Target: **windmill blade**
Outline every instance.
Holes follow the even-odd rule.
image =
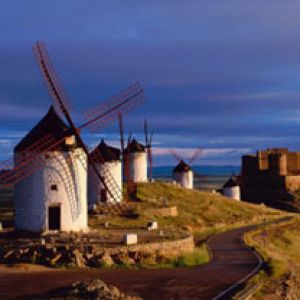
[[[132,133],[131,130],[128,136],[127,143],[127,148],[131,142],[132,137]]]
[[[145,142],[145,147],[148,147],[148,141],[149,143],[148,138],[148,128],[146,118],[144,121],[144,128]]]
[[[71,129],[79,144],[89,158],[89,152],[87,147],[81,137],[78,130],[75,125],[68,110],[67,99],[64,92],[62,92],[62,86],[57,82],[57,77],[51,64],[48,55],[45,45],[41,42],[37,42],[34,47],[34,51],[36,58],[49,92],[54,102],[60,110],[65,117]],[[90,164],[93,170],[98,178],[102,183],[104,187],[113,199],[117,202],[114,196],[108,188],[106,183],[92,160]],[[98,120],[101,117],[97,116],[99,117],[93,118]],[[129,99],[126,101],[130,103]]]
[[[190,159],[189,161],[189,165],[190,165],[203,153],[203,149],[199,148],[194,152],[194,153]]]
[[[121,152],[123,155],[124,151],[124,133],[123,120],[121,112],[119,112],[118,115],[119,122],[120,138]]]
[[[152,179],[153,169],[153,161],[152,152],[151,145],[150,145],[147,150],[147,153],[149,165],[149,178]]]
[[[30,146],[20,153],[19,152],[19,156],[15,158],[15,161],[11,160],[6,160],[0,164],[0,170],[8,170],[4,172],[1,172],[0,179],[0,183],[4,185],[12,185],[18,182],[31,175],[36,171],[42,167],[43,167],[45,158],[44,159],[44,154],[54,149],[63,142],[64,142],[65,138],[56,141],[52,135],[47,135],[41,139]]]
[[[150,135],[149,142],[150,143],[148,143],[151,148],[152,146],[152,141],[154,132],[152,131]]]
[[[134,109],[144,101],[144,91],[142,87],[138,81],[130,86],[125,90],[110,98],[105,102],[101,104],[96,108],[92,110],[85,114],[86,122],[82,124],[79,128],[80,129],[87,127],[93,132],[105,127],[106,126],[117,119],[120,112],[123,114],[128,112]]]
[[[182,157],[179,156],[177,152],[173,149],[170,149],[169,152],[172,156],[173,155],[174,158],[179,161],[179,162],[183,160]]]
[[[71,109],[69,99],[62,86],[54,69],[48,54],[45,44],[41,41],[37,41],[33,47],[33,52],[45,83],[54,105],[58,113],[65,115],[65,111]]]

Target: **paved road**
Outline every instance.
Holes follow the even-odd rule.
[[[182,268],[158,270],[93,270],[71,271],[38,272],[7,274],[0,274],[0,299],[13,298],[34,293],[42,293],[54,288],[67,285],[74,281],[96,278],[100,278],[107,283],[115,285],[125,292],[143,297],[145,299],[204,299],[231,299],[227,294],[220,298],[215,298],[221,293],[242,279],[258,267],[260,262],[258,256],[244,245],[242,237],[244,233],[254,228],[250,226],[219,234],[210,240],[208,245],[213,255],[212,261],[208,264],[203,266],[191,268]]]

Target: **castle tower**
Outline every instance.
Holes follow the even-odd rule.
[[[147,154],[146,149],[143,145],[139,143],[134,139],[133,139],[126,148],[124,152],[124,168],[126,163],[130,164],[129,165],[131,180],[136,183],[141,182],[147,182]],[[126,169],[125,172],[125,176],[127,176],[126,173]]]
[[[96,166],[99,172],[105,181],[106,185],[113,195],[114,197],[111,196],[104,187],[102,183],[97,181],[93,180],[93,170],[89,167],[88,194],[89,202],[89,206],[102,202],[121,202],[123,197],[122,190],[122,166],[120,156],[120,150],[114,147],[109,146],[102,140],[97,147],[91,154],[91,158]],[[116,186],[119,188],[115,191]]]
[[[223,189],[223,195],[229,198],[239,201],[241,200],[241,196],[240,187],[236,180],[232,177],[224,184]]]
[[[287,155],[282,153],[273,153],[268,156],[269,170],[271,173],[271,174],[275,175],[286,176],[287,174]]]
[[[177,166],[173,169],[173,180],[174,180],[183,187],[189,189],[193,189],[193,172],[191,168],[183,161],[181,160]]]
[[[33,155],[26,150],[32,145],[49,134],[57,141],[63,141],[46,153],[40,154],[43,158],[43,164],[23,180],[15,184],[15,226],[17,230],[23,230],[35,232],[39,232],[51,230],[72,231],[79,231],[88,229],[87,222],[87,158],[84,151],[78,144],[75,137],[71,135],[69,128],[59,117],[56,113],[52,106],[44,117],[23,139],[14,149],[14,160],[17,161],[21,158],[27,155]]]

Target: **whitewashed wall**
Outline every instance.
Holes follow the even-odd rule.
[[[147,153],[145,152],[137,152],[133,153],[126,153],[125,156],[131,155],[130,156],[130,172],[131,178],[135,183],[142,182],[147,182],[148,178],[147,177]]]
[[[79,148],[70,152],[61,152],[57,151],[47,153],[48,158],[45,161],[43,167],[34,172],[34,173],[15,185],[15,210],[16,216],[15,221],[16,229],[37,232],[48,230],[48,207],[52,205],[60,205],[61,209],[61,217],[60,222],[62,231],[76,231],[87,230],[87,159],[83,150]],[[57,191],[50,189],[52,184],[57,184]]]
[[[107,202],[121,202],[123,199],[123,194],[122,190],[123,186],[122,181],[122,165],[120,161],[113,161],[111,162],[106,162],[103,164],[97,163],[96,166],[99,172],[104,179],[106,184],[113,194],[115,196],[113,197],[107,192]],[[103,188],[103,184],[96,178],[94,172],[89,165],[88,188],[88,195],[89,205],[97,204],[97,203],[101,202],[101,189]],[[114,183],[112,185],[110,178],[113,178]],[[109,171],[110,175],[107,175],[107,170]],[[117,185],[117,192],[114,190]]]
[[[186,172],[177,172],[173,173],[173,179],[179,184],[183,187],[189,189],[193,189],[193,172],[194,171],[190,170]]]
[[[238,186],[234,186],[232,187],[227,187],[223,188],[223,195],[229,198],[236,199],[234,200],[240,201],[241,199],[240,187]]]

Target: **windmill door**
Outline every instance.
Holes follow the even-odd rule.
[[[52,206],[50,207],[49,208],[48,220],[49,224],[48,229],[51,230],[60,230],[61,224],[60,225],[61,210],[60,206]]]
[[[101,202],[105,202],[106,204],[107,200],[107,190],[105,189],[101,189]]]

